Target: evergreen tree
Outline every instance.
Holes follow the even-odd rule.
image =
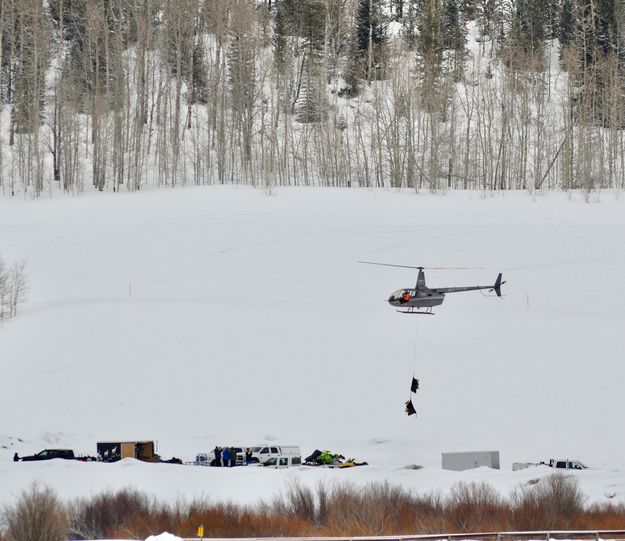
[[[364,72],[364,78],[370,81],[383,75],[384,67],[383,48],[387,41],[387,27],[383,10],[383,0],[359,0],[356,12],[356,31],[355,36],[356,46],[356,50],[362,59],[362,64]]]
[[[404,12],[404,8],[405,0],[390,0],[390,5],[392,14],[394,20],[399,21],[403,20]]]
[[[208,76],[204,46],[199,38],[194,45],[192,55],[192,75],[190,83],[190,90],[189,103],[193,104],[196,103],[204,105],[208,103]]]
[[[275,9],[281,11],[283,19],[285,23],[285,27],[287,35],[294,35],[301,29],[300,12],[301,0],[280,0]]]
[[[295,106],[296,118],[299,122],[317,122],[323,119],[324,113],[324,91],[322,86],[325,79],[322,69],[323,52],[325,40],[325,7],[322,3],[315,0],[302,0],[299,9],[300,28],[302,32],[302,42],[301,46],[302,60],[302,76],[298,89]]]
[[[557,38],[559,34],[559,0],[545,0],[545,4],[544,8],[545,14],[545,21],[546,39],[552,40]]]
[[[231,103],[233,118],[239,137],[242,153],[242,158],[246,171],[250,168],[252,161],[252,143],[254,131],[254,123],[255,105],[259,91],[256,64],[256,58],[258,43],[258,37],[255,33],[255,27],[251,24],[254,7],[251,3],[242,1],[232,13],[231,23],[229,28],[231,39],[227,54],[227,61],[229,77]]]
[[[50,63],[50,28],[41,4],[37,1],[30,1],[3,4],[0,13],[2,17],[2,62],[1,66],[2,92],[2,101],[13,104],[11,111],[11,145],[13,140],[13,133],[31,133],[38,129],[42,120],[45,101],[45,75]]]
[[[410,50],[414,50],[417,43],[419,12],[420,14],[423,0],[406,0],[404,8],[404,15],[402,21],[402,35]]]
[[[440,0],[425,0],[424,7],[419,20],[418,27],[417,53],[424,66],[425,70],[434,73],[440,72],[441,68],[443,51],[445,44],[442,32],[441,23],[442,19],[441,15]]]
[[[500,42],[504,40],[505,34],[503,0],[476,0],[476,4],[475,11],[480,35],[484,44],[487,36],[491,42]]]
[[[459,9],[463,16],[465,20],[474,20],[478,15],[478,0],[459,0]]]
[[[570,45],[574,42],[575,38],[577,22],[574,11],[574,0],[563,0],[561,5],[559,17],[558,36],[559,42],[563,48]]]
[[[351,0],[325,0],[326,10],[326,44],[325,49],[328,71],[328,81],[336,79],[340,62],[349,48],[349,40],[347,36],[346,28],[349,20],[348,13],[348,7]]]
[[[544,51],[546,35],[545,24],[546,6],[542,0],[515,0],[514,4],[510,6],[509,19],[509,32],[508,39],[502,43],[502,54],[508,67],[514,70],[544,70]]]
[[[61,37],[69,43],[69,54],[64,58],[63,69],[65,77],[71,81],[77,91],[80,109],[88,110],[94,96],[105,96],[112,93],[120,75],[121,52],[128,45],[131,28],[137,28],[130,23],[138,0],[104,0],[96,3],[82,0],[49,0],[48,5],[49,13]]]
[[[287,13],[283,2],[277,5],[273,29],[273,34],[272,38],[274,61],[278,73],[283,73],[286,65],[286,56],[288,52],[288,40]]]
[[[437,103],[441,103],[440,98],[443,70],[443,58],[444,42],[441,27],[441,9],[440,0],[426,0],[418,25],[417,56],[421,70],[423,103],[426,108],[437,109]]]
[[[74,40],[85,34],[86,8],[86,0],[48,0],[48,6],[49,12],[55,24],[58,25],[61,36],[66,40]]]
[[[450,51],[450,56],[451,70],[456,80],[460,79],[464,70],[464,63],[466,39],[466,28],[460,11],[458,5],[458,0],[445,0],[441,21],[441,29],[444,48]]]
[[[547,5],[544,0],[516,0],[515,23],[518,24],[519,35],[515,46],[521,46],[526,53],[542,54],[546,37],[545,24],[547,12]]]
[[[577,75],[580,86],[579,103],[583,118],[604,126],[614,123],[615,116],[619,118],[618,123],[620,128],[624,125],[625,95],[625,32],[621,25],[625,15],[625,7],[620,0],[578,0],[577,8],[578,22],[576,45],[582,69]]]
[[[620,0],[578,0],[578,29],[577,33],[584,66],[588,67],[593,65],[601,58],[613,54],[618,55],[621,66],[624,64],[622,55],[625,47],[625,29],[622,25],[624,20],[625,8]]]

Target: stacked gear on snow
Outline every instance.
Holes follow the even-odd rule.
[[[320,450],[315,450],[310,456],[306,457],[304,461],[308,464],[312,463],[316,463],[316,459],[322,454]]]
[[[342,455],[338,454],[334,454],[327,450],[325,450],[319,454],[316,459],[315,459],[317,463],[322,464],[327,464],[327,465],[339,463],[346,458]]]
[[[346,468],[357,466],[361,466],[368,465],[368,463],[366,462],[356,462],[355,459],[351,458],[346,461],[338,465],[337,467],[341,469]]]
[[[357,466],[367,465],[367,462],[358,462],[352,458],[346,460],[344,455],[331,453],[329,450],[315,450],[311,455],[305,458],[304,464],[311,466],[326,466],[332,468],[345,468]]]

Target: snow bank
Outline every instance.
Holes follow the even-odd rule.
[[[181,538],[178,537],[169,533],[166,532],[156,536],[151,536],[146,539],[146,541],[181,541]]]

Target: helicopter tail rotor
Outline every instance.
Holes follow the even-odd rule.
[[[496,281],[493,288],[490,290],[495,292],[498,297],[501,297],[501,286],[507,282],[503,281],[502,280],[502,273],[499,273]]]

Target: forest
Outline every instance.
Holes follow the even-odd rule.
[[[625,2],[617,0],[0,0],[0,193],[6,196],[36,197],[61,192],[138,190],[158,186],[246,184],[270,191],[279,186],[367,187],[410,188],[418,191],[475,190],[594,190],[625,187]]]

